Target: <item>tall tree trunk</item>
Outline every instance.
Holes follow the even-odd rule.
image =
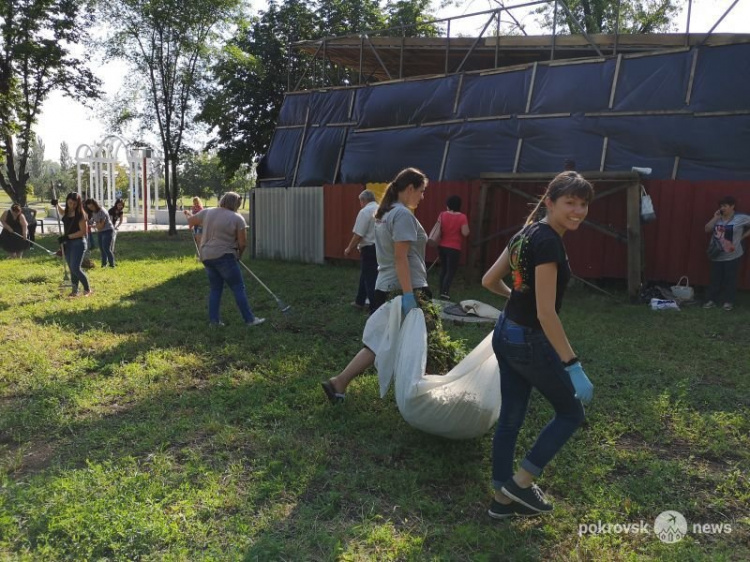
[[[27,201],[26,192],[26,182],[29,176],[23,169],[20,174],[16,174],[16,165],[14,140],[12,136],[6,134],[3,144],[3,150],[5,153],[5,167],[7,175],[0,170],[0,186],[9,196],[14,203],[25,206]]]
[[[179,194],[177,170],[178,163],[178,159],[176,155],[170,155],[167,165],[168,170],[167,177],[165,184],[165,190],[167,194],[167,202],[169,218],[169,235],[176,235],[176,215],[178,195]]]

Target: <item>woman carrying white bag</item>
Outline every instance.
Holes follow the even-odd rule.
[[[573,170],[557,174],[520,231],[516,233],[498,259],[482,278],[483,287],[510,299],[495,327],[493,346],[500,369],[501,404],[500,415],[493,441],[492,470],[494,497],[488,512],[491,518],[500,519],[515,516],[530,516],[551,511],[553,507],[533,482],[583,422],[585,416],[583,407],[593,396],[593,388],[568,340],[558,314],[571,273],[562,237],[567,230],[577,230],[586,217],[594,192],[590,183]],[[543,430],[515,473],[513,469],[517,437],[525,418],[532,388],[536,388],[553,406],[556,415]],[[509,273],[512,277],[512,290],[502,281]]]
[[[423,199],[428,180],[424,173],[414,168],[406,168],[399,173],[388,186],[375,215],[375,236],[378,271],[375,289],[375,310],[368,320],[368,325],[381,320],[378,309],[386,302],[388,293],[398,289],[402,290],[401,308],[404,316],[412,309],[417,307],[416,293],[423,293],[431,299],[427,281],[425,258],[425,249],[427,241],[427,233],[412,212]],[[328,400],[334,403],[343,401],[347,387],[352,380],[374,364],[378,347],[384,344],[377,333],[371,338],[363,338],[364,347],[360,350],[340,374],[321,383]]]

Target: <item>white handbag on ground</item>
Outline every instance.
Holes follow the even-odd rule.
[[[676,300],[686,301],[693,300],[694,296],[694,289],[689,286],[689,281],[687,276],[683,276],[678,280],[677,284],[671,287],[671,291]],[[685,284],[682,283],[684,279]]]

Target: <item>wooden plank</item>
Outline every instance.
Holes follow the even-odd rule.
[[[304,146],[305,140],[309,118],[310,109],[309,104],[306,110],[305,123],[300,140],[300,144],[298,152],[293,175],[292,184],[290,187],[294,187],[296,184],[298,169],[300,162],[301,156]]]
[[[499,231],[485,237],[481,239],[476,240],[471,244],[478,246],[494,239],[508,234],[512,232],[514,233],[518,231],[523,227],[525,223],[519,223],[503,229]]]
[[[669,116],[678,115],[689,116],[693,114],[693,112],[689,110],[646,110],[644,111],[615,111],[593,112],[588,112],[584,113],[584,116],[589,117],[614,117],[647,116]]]
[[[455,115],[457,112],[463,85],[464,74],[460,74],[455,97],[454,99],[453,114]]]
[[[523,142],[523,138],[519,138],[517,144],[517,148],[514,161],[513,170],[514,174],[516,173],[520,159],[522,148]]]
[[[609,103],[608,105],[609,109],[613,108],[620,71],[622,59],[622,54],[618,54],[617,57],[614,75],[611,87]]]
[[[628,187],[628,183],[624,183],[616,186],[601,192],[597,192],[594,197],[594,201],[601,199],[608,196],[625,189]]]
[[[626,198],[627,198],[627,243],[628,265],[628,292],[632,303],[636,302],[642,281],[641,230],[640,205],[640,181],[633,181],[628,187]]]
[[[532,72],[527,100],[525,111],[525,113],[529,113],[532,99],[535,82],[537,69],[539,65],[535,62],[532,67]]]
[[[591,44],[583,35],[577,34],[567,35],[559,34],[553,37],[557,48],[590,47],[592,43],[607,50],[612,50],[617,40],[618,49],[625,47],[648,49],[658,49],[672,47],[685,48],[685,34],[665,33],[663,34],[621,34],[616,38],[615,34],[590,34]],[[501,48],[550,50],[553,40],[552,35],[539,35],[517,36],[503,35],[499,37],[492,35],[484,38],[483,46],[494,48],[500,42]],[[321,39],[291,43],[291,47],[310,53],[314,52],[322,41],[326,41],[328,51],[332,48],[359,48],[359,34]],[[750,33],[714,33],[709,36],[704,33],[690,33],[690,40],[687,46],[700,44],[707,37],[710,45],[750,42]],[[404,46],[411,49],[436,49],[445,51],[446,37],[405,37]],[[400,44],[400,35],[378,36],[374,33],[366,32],[371,35],[373,44],[378,47],[398,48]],[[468,49],[477,38],[472,37],[450,37],[451,50],[458,48]]]
[[[446,139],[445,144],[444,151],[442,159],[441,164],[438,181],[443,181],[445,167],[447,159],[450,143],[450,139]]]
[[[517,119],[542,119],[557,118],[570,117],[572,113],[568,112],[559,112],[561,113],[537,114],[517,115]]]
[[[480,239],[484,237],[486,232],[485,217],[487,208],[489,185],[482,181],[477,207],[477,211],[474,215],[474,222],[472,229]],[[478,262],[481,255],[486,252],[486,243],[479,245],[472,245],[470,250],[469,265],[472,271],[470,276],[472,281],[478,281],[481,275],[482,267]]]
[[[538,200],[538,196],[524,191],[514,187],[509,184],[501,184],[497,186],[511,193],[519,196],[525,199],[536,202]]]
[[[621,242],[626,243],[628,242],[628,238],[627,234],[618,231],[612,228],[586,218],[582,224],[605,235],[613,238]]]
[[[521,174],[509,173],[483,172],[478,175],[481,180],[503,182],[544,181],[548,181],[555,177],[558,172],[538,173],[519,173]],[[611,171],[607,172],[589,171],[582,171],[581,173],[588,181],[638,181],[639,177],[636,172],[628,171]]]
[[[691,99],[693,86],[699,51],[698,49],[694,49],[690,72],[687,88],[685,101],[685,105],[689,105]]]

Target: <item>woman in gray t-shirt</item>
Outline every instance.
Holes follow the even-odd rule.
[[[375,216],[375,239],[378,264],[378,274],[375,290],[375,308],[380,307],[386,300],[389,292],[400,289],[403,293],[402,300],[402,311],[404,315],[417,306],[415,292],[422,292],[431,297],[428,289],[424,254],[427,238],[425,230],[410,210],[416,208],[423,199],[428,180],[424,173],[414,168],[408,168],[401,171],[388,186]],[[332,402],[342,401],[349,383],[374,363],[376,354],[365,345],[340,374],[321,383],[327,398]]]
[[[100,205],[96,199],[90,198],[83,203],[89,215],[89,225],[97,229],[99,246],[101,253],[101,268],[108,266],[114,268],[115,264],[113,249],[114,231],[110,215]]]
[[[237,305],[246,324],[252,326],[262,324],[266,319],[256,317],[252,311],[246,294],[244,282],[238,262],[247,245],[245,219],[237,212],[242,198],[236,192],[227,192],[221,197],[218,208],[204,209],[194,215],[185,210],[189,226],[203,228],[199,253],[208,277],[210,286],[209,303],[209,318],[211,326],[223,326],[220,317],[220,305],[224,284],[228,285],[232,291]]]

